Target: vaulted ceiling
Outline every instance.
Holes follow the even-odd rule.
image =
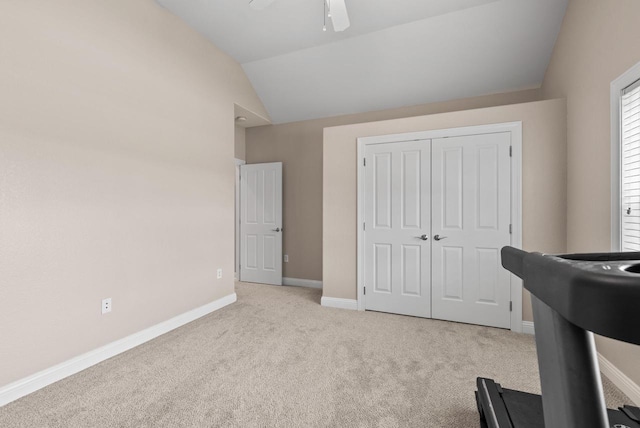
[[[324,0],[276,0],[262,11],[249,8],[249,0],[155,0],[180,17],[240,63],[275,123],[281,123],[427,103],[535,87],[541,84],[560,28],[568,0],[345,0],[351,24],[344,32],[334,32],[327,20],[328,31],[322,31],[324,16]]]

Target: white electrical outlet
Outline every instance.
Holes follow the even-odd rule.
[[[107,298],[102,300],[102,314],[105,314],[111,312],[112,308],[112,300],[111,298]]]
[[[289,260],[288,256],[286,253],[284,256],[284,261],[286,264]]]
[[[219,268],[217,270],[217,279],[221,279],[222,277],[222,270],[223,269]]]

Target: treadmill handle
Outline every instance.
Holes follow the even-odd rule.
[[[529,254],[525,251],[509,246],[502,247],[501,254],[502,266],[517,276],[521,278],[523,277],[523,265],[524,257]]]

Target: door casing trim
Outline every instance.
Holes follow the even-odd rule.
[[[240,238],[241,234],[240,227],[240,184],[241,186],[240,177],[240,167],[246,164],[245,160],[234,158],[235,166],[235,221],[234,227],[235,235],[235,259],[234,274],[235,280],[240,280],[240,244],[241,240]]]
[[[364,206],[365,182],[365,172],[364,159],[367,145],[424,140],[447,137],[468,136],[493,133],[510,132],[512,152],[511,161],[511,222],[512,226],[511,245],[516,248],[522,248],[522,121],[462,127],[397,134],[363,137],[357,138],[357,282],[357,306],[360,311],[365,311],[364,278],[364,232],[362,226],[365,220]],[[522,281],[514,275],[510,275],[511,300],[513,304],[513,309],[511,313],[511,331],[522,333]]]

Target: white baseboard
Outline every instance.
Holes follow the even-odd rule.
[[[312,288],[321,289],[323,288],[322,281],[304,279],[292,278],[282,277],[282,284],[286,286],[296,286]]]
[[[0,388],[0,407],[60,380],[88,368],[114,356],[133,348],[170,331],[235,302],[237,299],[236,292],[210,303],[128,336],[44,370]]]
[[[353,310],[357,310],[357,300],[353,299],[349,299],[326,297],[321,297],[321,305],[327,307]]]
[[[534,323],[531,321],[522,321],[522,333],[534,335],[535,334]]]
[[[626,395],[627,395],[636,406],[640,406],[640,386],[634,382],[607,359],[598,352],[598,360],[601,373],[605,376]]]

